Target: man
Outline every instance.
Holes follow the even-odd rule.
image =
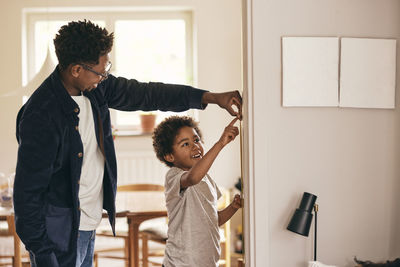
[[[59,64],[55,70],[32,95],[27,103],[21,108],[17,118],[17,137],[19,144],[14,193],[14,203],[17,232],[30,254],[32,266],[43,267],[55,267],[92,266],[95,230],[100,222],[103,208],[108,212],[109,219],[113,232],[115,227],[115,198],[117,181],[116,160],[110,122],[109,108],[128,111],[141,110],[183,111],[191,108],[204,109],[208,103],[214,103],[225,109],[233,116],[241,117],[241,98],[238,92],[231,92],[216,94],[186,86],[157,83],[144,83],[110,75],[111,63],[108,56],[113,44],[113,33],[108,34],[107,30],[85,20],[71,23],[61,27],[54,41]],[[231,107],[237,106],[237,112]]]

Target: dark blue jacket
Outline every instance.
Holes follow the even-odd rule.
[[[19,111],[17,119],[17,137],[19,144],[14,191],[14,199],[16,231],[28,250],[33,253],[38,267],[74,267],[76,260],[77,240],[80,218],[78,191],[83,157],[83,146],[78,129],[79,123],[79,107],[70,96],[62,84],[57,68],[32,95],[28,101]],[[204,91],[187,86],[156,83],[144,83],[110,75],[108,79],[103,82],[95,89],[83,94],[90,99],[93,112],[97,142],[105,157],[104,175],[103,179],[104,195],[103,207],[108,213],[110,223],[113,231],[115,227],[115,199],[117,183],[117,172],[116,159],[111,129],[109,108],[126,111],[143,110],[181,111],[191,108],[202,109],[201,100]]]

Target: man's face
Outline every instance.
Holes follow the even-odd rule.
[[[187,126],[180,129],[174,141],[173,148],[172,146],[173,151],[170,158],[174,166],[175,166],[184,170],[188,170],[194,166],[203,156],[204,152],[204,147],[203,149],[202,143],[195,129]]]
[[[101,82],[106,79],[107,71],[109,71],[110,63],[108,54],[104,55],[99,58],[99,64],[95,65],[87,64],[81,64],[82,69],[81,71],[83,72],[79,76],[80,89],[83,93],[83,91],[90,91],[96,88],[100,82]]]

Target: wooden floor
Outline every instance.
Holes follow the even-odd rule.
[[[99,259],[99,266],[97,267],[111,267],[109,266],[116,267],[125,267],[124,262],[120,260],[106,259]],[[231,262],[231,267],[240,267],[240,265],[238,263],[238,257],[233,256]],[[156,267],[150,264],[149,264],[149,267]],[[160,259],[161,261],[163,260],[161,259]],[[223,267],[222,265],[221,267]]]
[[[95,246],[95,250],[97,249],[101,249],[105,247],[122,247],[123,245],[123,240],[121,239],[115,238],[111,238],[99,236],[96,236]],[[105,258],[99,257],[98,260],[98,267],[125,267],[125,265],[124,260]],[[154,242],[150,241],[148,245],[150,250],[152,251],[157,250],[163,250],[165,246]],[[118,251],[114,252],[108,252],[105,254],[110,255],[122,257],[123,255],[122,251]],[[158,257],[154,259],[161,264],[163,259],[162,257]],[[153,267],[153,265],[149,264],[148,267]],[[141,244],[139,242],[140,248],[140,252],[141,250]]]
[[[125,267],[124,262],[122,260],[118,260],[108,259],[100,258],[98,261],[99,264],[98,267],[108,267],[112,266],[113,267]],[[156,267],[155,265],[149,264],[148,267]],[[161,261],[163,260],[161,259],[160,259]],[[159,266],[160,265],[156,266],[159,267]]]

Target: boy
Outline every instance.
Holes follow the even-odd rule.
[[[238,134],[238,128],[233,126],[237,119],[232,120],[230,124],[226,127],[221,137],[205,155],[201,139],[201,133],[196,123],[189,117],[172,116],[163,121],[155,130],[153,136],[153,146],[158,158],[171,168],[166,175],[165,186],[166,204],[169,218],[168,231],[168,237],[163,265],[167,267],[206,267],[217,266],[220,255],[220,244],[219,227],[229,220],[241,206],[240,196],[236,194],[233,201],[226,209],[217,211],[217,201],[221,194],[216,184],[207,173],[215,159],[224,146],[231,142]]]

